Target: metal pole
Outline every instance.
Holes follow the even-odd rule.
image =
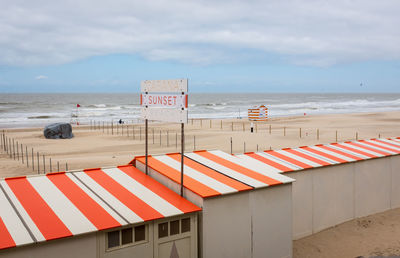
[[[142,139],[142,131],[141,126],[139,126],[140,136],[140,142]]]
[[[286,136],[286,127],[284,127],[284,136]]]
[[[49,171],[52,172],[52,159],[50,158],[49,157],[50,167]]]
[[[233,154],[232,145],[232,137],[230,137],[230,153]]]
[[[184,170],[184,123],[181,123],[181,195],[183,198],[183,186]]]
[[[269,134],[271,134],[271,125],[269,125]]]
[[[28,168],[29,168],[29,164],[28,155],[27,145],[25,150],[26,156],[26,163]]]
[[[13,158],[15,161],[15,145],[14,138],[12,139],[13,149]]]
[[[299,129],[299,133],[300,139],[302,136],[302,132],[300,127]]]
[[[246,143],[244,141],[244,154],[246,151]]]
[[[111,123],[111,130],[113,136],[113,120]]]
[[[57,162],[57,171],[59,172],[60,171],[59,162],[58,160]]]
[[[196,148],[196,139],[194,134],[193,139],[193,150],[197,149]]]
[[[148,119],[145,119],[145,174],[148,175]]]
[[[44,174],[46,174],[46,170],[45,161],[45,156],[43,153],[43,170]]]
[[[127,136],[129,139],[129,125],[127,124],[126,126]]]
[[[17,153],[17,160],[19,160],[19,145],[18,141],[16,141]]]
[[[37,151],[37,169],[39,175],[40,173],[40,167],[39,158],[39,154]]]
[[[66,171],[68,171],[68,165],[66,161]]]
[[[32,169],[34,172],[34,152],[32,147]]]
[[[335,139],[336,141],[335,142],[339,141],[338,140],[338,133],[336,129]]]
[[[22,162],[24,165],[24,155],[23,150],[23,146],[21,143],[21,156]]]
[[[222,131],[222,119],[220,122],[220,128]]]
[[[358,142],[358,132],[356,132],[356,139]]]
[[[319,129],[317,129],[317,140],[319,140]]]

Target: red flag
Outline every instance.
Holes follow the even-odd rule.
[[[81,107],[80,104],[77,104],[76,106],[77,108]]]

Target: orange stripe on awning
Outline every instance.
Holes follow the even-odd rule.
[[[325,153],[321,151],[316,150],[306,146],[302,147],[299,148],[301,148],[319,155],[330,159],[338,162],[344,163],[349,162],[345,160],[329,154],[327,153]]]
[[[161,162],[154,158],[149,156],[148,159],[148,166],[163,175],[174,181],[179,184],[181,183],[181,172]],[[185,187],[204,198],[214,196],[221,195],[221,193],[203,184],[184,174],[184,187]],[[145,158],[140,157],[140,158],[136,159],[145,165]]]
[[[119,169],[135,180],[141,184],[146,186],[150,190],[174,206],[180,210],[185,213],[197,211],[200,211],[201,209],[187,200],[161,184],[154,179],[146,175],[142,172],[136,168],[132,166],[120,166]]]
[[[400,148],[400,146],[398,145],[393,144],[389,142],[384,141],[377,139],[372,139],[372,141],[375,141],[383,143],[387,145],[389,145],[393,147]]]
[[[0,249],[10,248],[11,247],[15,247],[16,245],[12,237],[8,231],[1,217],[0,218],[0,240],[1,238],[0,245]]]
[[[21,204],[29,215],[40,231],[46,240],[56,239],[69,236],[73,236],[71,232],[43,199],[36,191],[26,178],[22,178],[18,179],[5,180]]]
[[[108,229],[109,228],[121,226],[121,224],[117,221],[103,208],[96,202],[84,191],[78,186],[65,174],[57,174],[55,175],[47,175],[48,178],[84,215],[98,230]]]
[[[116,198],[124,204],[131,210],[145,221],[161,218],[165,217],[135,195],[129,191],[109,176],[102,170],[93,170],[89,171],[83,171]]]
[[[269,165],[273,167],[282,171],[283,172],[287,172],[292,171],[294,170],[290,168],[276,162],[261,156],[255,153],[247,153],[245,154],[259,161]]]
[[[254,171],[242,166],[229,161],[211,153],[207,151],[203,151],[199,152],[194,152],[197,154],[203,157],[213,161],[233,170],[240,173],[252,178],[269,185],[273,185],[282,184],[282,182],[266,176]]]
[[[324,145],[315,145],[318,147],[332,152],[337,153],[343,156],[345,156],[351,158],[355,160],[362,160],[364,159],[359,157],[346,152],[338,150],[334,148],[329,147]]]
[[[353,152],[358,153],[371,158],[375,158],[379,156],[373,155],[371,154],[357,149],[346,146],[336,143],[332,143],[332,145],[339,146],[341,148],[352,151]]]
[[[309,165],[294,159],[286,156],[277,152],[273,151],[264,151],[267,153],[271,155],[286,161],[290,163],[294,164],[303,168],[312,168],[314,167]]]
[[[311,156],[298,151],[293,149],[285,149],[283,150],[293,154],[303,158],[314,162],[321,165],[326,166],[331,165],[331,164],[327,162],[316,158]]]
[[[371,146],[377,147],[383,149],[391,151],[396,153],[400,153],[400,151],[393,149],[389,147],[382,146],[374,143],[368,142],[364,140],[360,140],[360,142],[367,144]],[[391,153],[390,155],[392,155]]]
[[[253,188],[240,182],[236,180],[226,176],[193,160],[186,157],[184,157],[184,165],[189,167],[210,177],[239,191],[249,190]],[[181,155],[179,154],[166,154],[170,157],[179,162],[181,161]]]
[[[345,142],[348,144],[369,150],[383,155],[388,156],[393,155],[390,153],[379,150],[375,149],[374,148],[363,145],[353,142]]]

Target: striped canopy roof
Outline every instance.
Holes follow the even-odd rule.
[[[376,158],[400,154],[400,139],[372,139],[370,140],[351,141],[340,143],[323,144],[312,146],[305,146],[297,148],[288,148],[280,150],[273,150],[254,153],[254,152],[242,154],[237,156],[248,164],[255,165],[262,167],[266,170],[280,173],[338,164]]]
[[[105,169],[93,169],[75,172],[50,173],[46,175],[25,177],[7,178],[0,181],[0,249],[50,240],[133,224],[181,214],[198,211],[201,209],[143,173],[131,165]]]
[[[266,170],[259,166],[248,163],[239,158],[218,150],[211,151],[196,151],[192,153],[186,153],[184,159],[184,186],[191,191],[204,198],[253,189],[293,182],[294,180],[273,171]],[[180,185],[181,155],[176,153],[148,157],[148,163],[149,167]],[[145,164],[145,157],[136,157],[135,161]]]
[[[357,161],[399,154],[400,150],[400,139],[373,139],[365,140],[310,146],[305,146],[297,148],[288,148],[280,150],[273,150],[254,153],[254,152],[237,155],[232,155],[218,150],[208,151],[197,151],[185,154],[184,161],[184,187],[204,198],[205,198],[258,188],[293,182],[293,179],[282,175],[281,173]],[[177,153],[147,157],[149,167],[180,185],[181,154]],[[135,157],[134,162],[145,163],[145,157]]]

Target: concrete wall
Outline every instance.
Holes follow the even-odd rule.
[[[202,256],[207,258],[218,257],[291,257],[292,253],[292,215],[291,184],[277,186],[234,194],[205,199],[203,208],[202,221],[200,227],[202,234]]]
[[[19,258],[23,257],[32,258],[72,258],[70,257],[79,258],[97,258],[96,239],[96,235],[97,234],[93,233],[80,236],[49,241],[50,242],[45,242],[36,244],[28,245],[24,247],[18,247],[4,250],[0,252],[0,257],[5,258]]]
[[[400,155],[382,158],[362,161],[294,172],[284,174],[297,180],[293,184],[293,238],[298,239],[355,218],[369,215],[391,209],[400,207]]]

